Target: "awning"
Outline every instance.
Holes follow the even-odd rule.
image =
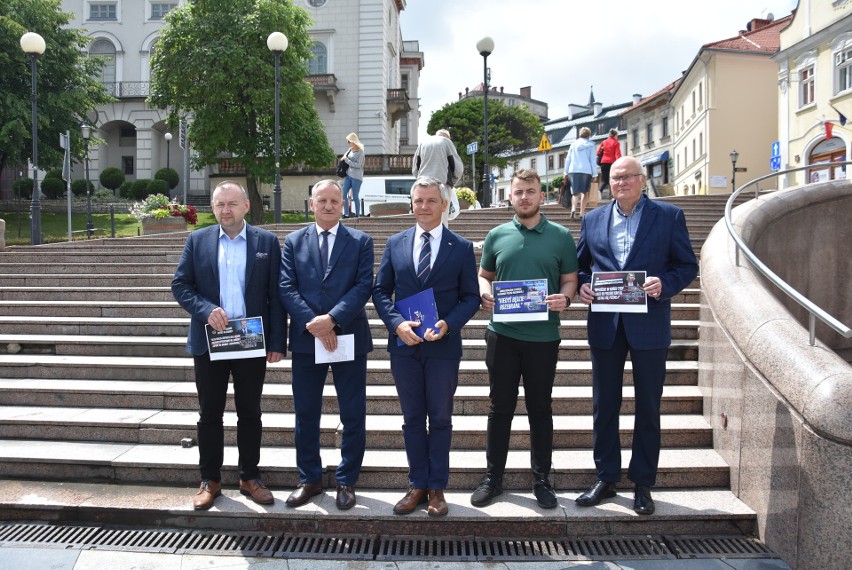
[[[670,155],[668,150],[658,154],[643,158],[641,161],[642,165],[652,164],[660,162],[667,161]]]

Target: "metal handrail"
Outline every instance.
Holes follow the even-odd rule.
[[[789,297],[809,312],[809,345],[814,346],[816,341],[815,332],[817,318],[846,338],[852,338],[852,329],[829,314],[782,279],[758,259],[738,234],[733,226],[731,215],[733,204],[739,195],[750,186],[755,185],[755,199],[759,199],[760,182],[795,172],[812,169],[822,165],[809,165],[775,172],[755,179],[743,185],[734,191],[725,206],[724,220],[729,234],[736,244],[736,266],[740,266],[739,252],[742,251],[748,261],[765,277]],[[841,165],[852,165],[852,161],[827,163],[831,168]]]

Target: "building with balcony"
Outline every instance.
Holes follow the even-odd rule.
[[[306,78],[313,86],[316,106],[330,144],[338,155],[346,151],[345,137],[350,132],[357,132],[369,155],[395,155],[407,149],[416,148],[419,117],[417,91],[419,75],[424,59],[417,42],[403,42],[399,15],[406,5],[405,0],[294,0],[295,4],[307,10],[315,22],[309,32],[314,40],[313,57],[308,63],[309,74]],[[118,101],[98,108],[97,135],[106,143],[90,150],[91,179],[97,180],[100,171],[107,167],[120,167],[128,180],[150,178],[166,164],[179,170],[184,158],[176,132],[170,144],[166,140],[165,110],[150,108],[146,102],[150,79],[150,60],[162,27],[164,14],[187,0],[62,0],[62,9],[75,15],[69,25],[84,29],[91,39],[87,47],[89,56],[102,58],[104,66],[100,79]],[[210,192],[210,175],[220,173],[219,165],[211,165],[202,171],[191,173],[188,194],[201,199]],[[285,197],[289,195],[286,175],[282,182]],[[262,194],[270,193],[270,188],[261,187]],[[300,201],[284,207],[301,207]],[[304,193],[300,187],[296,193],[300,198]]]
[[[799,5],[790,24],[780,32],[780,51],[773,57],[778,66],[778,120],[780,151],[779,167],[783,169],[813,165],[813,169],[806,171],[807,181],[801,172],[784,181],[788,187],[799,183],[841,179],[847,177],[846,168],[832,163],[847,161],[852,149],[852,133],[845,123],[847,117],[852,117],[852,5],[848,2],[817,2],[802,0]]]

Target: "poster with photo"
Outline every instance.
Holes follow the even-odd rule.
[[[531,279],[529,280],[507,281],[496,281],[492,283],[492,293],[495,303],[493,313],[493,322],[541,321],[548,320],[549,316],[545,299],[548,294],[548,284],[546,279]]]
[[[591,305],[591,312],[608,312],[647,313],[647,295],[642,288],[646,278],[646,271],[623,271],[619,272],[593,272],[590,285],[596,296]]]
[[[249,317],[229,321],[227,326],[221,331],[214,330],[210,325],[206,325],[208,348],[211,361],[221,360],[266,357],[266,351],[262,317]]]

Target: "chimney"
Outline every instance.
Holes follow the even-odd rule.
[[[633,105],[634,105],[638,104],[641,100],[642,98],[641,94],[636,94],[636,93],[632,95],[633,99]]]
[[[499,90],[502,95],[504,92],[504,88],[502,85]]]
[[[595,102],[593,106],[594,108],[594,116],[596,117],[600,115],[602,111],[602,103],[600,102]]]
[[[521,87],[520,90],[520,95],[523,97],[532,99],[531,98],[531,86],[527,86],[525,87]]]
[[[773,19],[754,18],[747,24],[746,31],[749,32],[753,32],[758,30],[764,28],[772,23]]]

